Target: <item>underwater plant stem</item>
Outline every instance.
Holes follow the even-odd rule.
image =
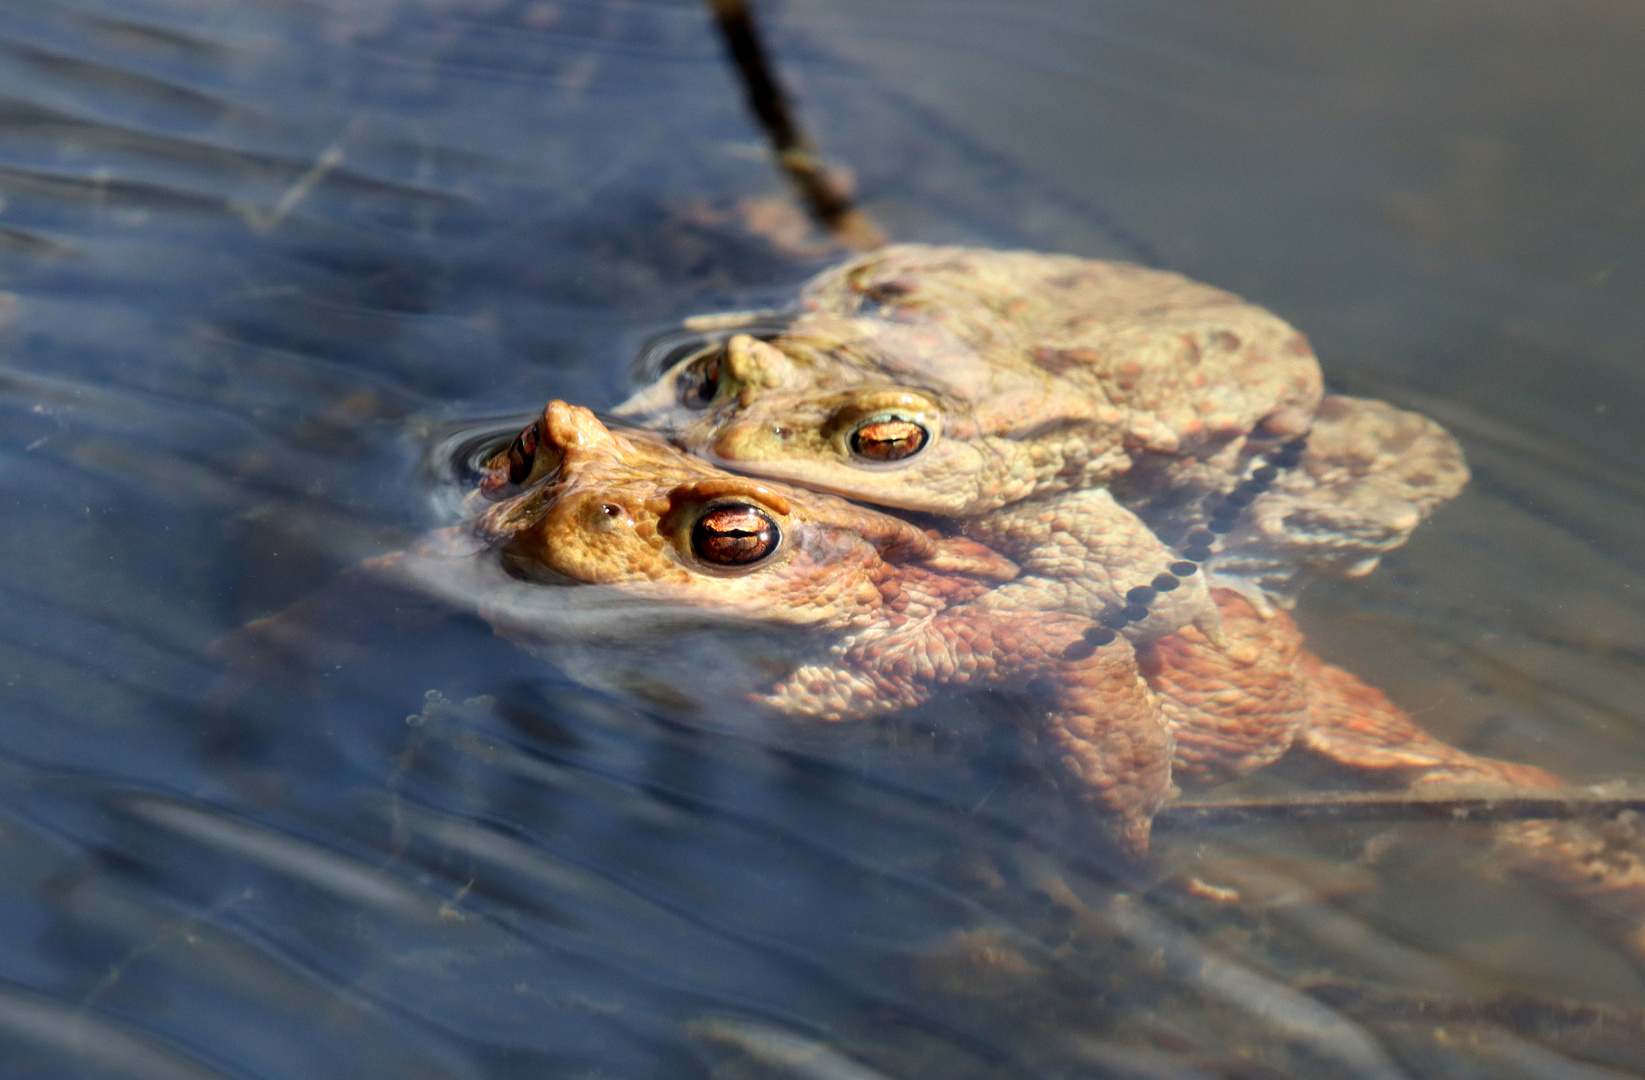
[[[769,139],[779,165],[793,182],[811,213],[841,244],[854,250],[868,250],[883,245],[884,236],[863,211],[854,206],[849,192],[811,148],[798,123],[797,116],[776,77],[771,60],[747,0],[707,0],[742,83],[748,103]]]
[[[1340,822],[1437,820],[1483,822],[1546,820],[1608,819],[1627,813],[1645,811],[1645,794],[1619,797],[1573,794],[1541,794],[1425,797],[1406,794],[1387,795],[1375,794],[1257,800],[1181,801],[1160,809],[1154,821],[1155,829],[1250,824],[1261,822],[1336,821]]]

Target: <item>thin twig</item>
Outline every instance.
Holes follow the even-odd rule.
[[[1645,1028],[1645,1013],[1610,1003],[1559,1000],[1519,989],[1480,995],[1460,995],[1359,982],[1330,976],[1309,979],[1296,988],[1358,1017],[1369,1016],[1423,1022],[1488,1022],[1504,1024],[1521,1033],[1535,1028],[1586,1033],[1614,1030],[1634,1041]]]
[[[363,117],[355,116],[333,143],[324,149],[307,170],[290,185],[271,210],[265,211],[254,204],[231,202],[231,206],[239,211],[253,229],[259,232],[269,232],[280,226],[289,215],[344,159],[344,146],[362,124]]]
[[[1368,794],[1272,799],[1179,802],[1163,808],[1154,819],[1156,829],[1305,821],[1347,822],[1436,820],[1482,822],[1525,820],[1589,820],[1614,818],[1629,812],[1645,811],[1645,795],[1611,796],[1575,793],[1565,794],[1424,797],[1405,794]]]
[[[884,237],[861,210],[855,207],[848,192],[828,170],[825,163],[814,153],[777,78],[747,0],[708,0],[740,78],[750,107],[765,131],[781,167],[796,186],[812,214],[844,245],[855,250],[868,250],[884,244]]]

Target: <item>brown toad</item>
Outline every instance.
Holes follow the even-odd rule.
[[[644,432],[611,432],[586,410],[554,401],[507,453],[497,456],[482,488],[495,501],[478,517],[479,562],[501,563],[529,600],[489,598],[465,580],[439,590],[473,607],[505,636],[557,658],[566,642],[588,637],[584,627],[565,628],[567,594],[592,594],[599,605],[638,605],[638,623],[651,625],[660,611],[698,612],[792,642],[783,663],[756,672],[745,699],[778,716],[827,720],[860,719],[903,709],[953,689],[989,687],[1037,700],[1042,744],[1103,829],[1126,851],[1145,850],[1150,818],[1171,795],[1173,762],[1181,780],[1246,773],[1298,745],[1351,768],[1399,779],[1552,786],[1560,782],[1541,770],[1474,757],[1427,736],[1377,692],[1308,653],[1287,615],[1260,616],[1237,591],[1212,590],[1226,639],[1220,648],[1192,627],[1138,646],[1063,603],[1062,585],[965,537],[947,536],[834,496],[729,474]],[[476,553],[442,554],[435,545],[399,564],[399,571],[427,583]],[[702,682],[720,684],[719,664],[710,660]],[[728,653],[720,659],[728,670],[744,659]],[[618,634],[632,651],[634,635]]]
[[[684,358],[618,408],[618,414],[661,431],[686,449],[739,471],[790,481],[883,506],[970,519],[969,532],[1013,558],[1064,565],[1071,593],[1086,587],[1069,554],[1098,551],[1119,520],[1137,511],[1158,534],[1177,542],[1202,525],[1180,553],[1105,569],[1125,587],[1087,594],[1088,614],[1106,614],[1134,640],[1149,640],[1207,614],[1204,593],[1182,593],[1140,626],[1117,620],[1125,591],[1148,582],[1176,557],[1221,554],[1215,569],[1248,576],[1281,593],[1301,571],[1326,568],[1363,572],[1467,480],[1459,449],[1436,424],[1372,401],[1323,396],[1319,367],[1303,335],[1266,310],[1173,273],[1067,256],[904,244],[856,257],[808,282],[793,317],[765,340],[741,333]],[[1217,518],[1232,505],[1250,512]]]

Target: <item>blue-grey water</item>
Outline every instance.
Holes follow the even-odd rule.
[[[399,594],[340,595],[333,575],[444,522],[438,442],[465,423],[528,414],[552,396],[611,407],[643,342],[684,314],[769,304],[832,258],[804,231],[745,111],[701,4],[683,0],[11,0],[0,17],[0,1076],[160,1078],[1308,1078],[1610,1078],[1645,1074],[1645,969],[1611,923],[1502,867],[1482,825],[1369,823],[1162,829],[1156,881],[1116,875],[1087,852],[1002,701],[988,698],[828,733],[683,723],[583,689],[465,617]],[[893,238],[1056,250],[1165,265],[1266,303],[1309,333],[1335,386],[1430,412],[1464,441],[1473,485],[1370,578],[1309,592],[1298,615],[1317,650],[1383,686],[1431,729],[1470,750],[1543,765],[1582,783],[1645,781],[1645,80],[1645,6],[1605,0],[1399,0],[1363,6],[1275,0],[786,0],[757,6],[814,137]],[[289,657],[237,657],[235,629],[308,600],[311,614]],[[1281,769],[1232,792],[1283,792],[1340,779]]]

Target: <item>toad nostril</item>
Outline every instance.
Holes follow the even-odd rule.
[[[621,508],[614,504],[604,503],[601,508],[603,513],[608,517],[615,517],[619,516],[621,512]]]

